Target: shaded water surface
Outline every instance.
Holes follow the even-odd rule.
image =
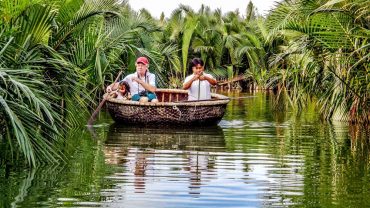
[[[85,129],[77,130],[70,135],[71,141],[66,147],[75,151],[70,151],[70,162],[62,166],[44,167],[32,171],[14,168],[10,171],[0,170],[0,206],[7,207],[177,207],[359,207],[370,207],[370,185],[369,134],[366,129],[344,123],[331,123],[320,121],[317,110],[308,106],[300,115],[284,109],[273,110],[273,104],[269,96],[261,93],[253,94],[229,94],[233,99],[227,108],[227,112],[219,126],[198,128],[132,127],[114,124],[108,119],[101,119],[96,128],[96,135],[93,139]]]

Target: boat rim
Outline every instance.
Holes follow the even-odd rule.
[[[230,101],[230,98],[226,96],[219,94],[215,93],[211,93],[212,100],[204,100],[186,101],[164,102],[153,103],[149,102],[145,103],[141,103],[137,101],[125,100],[108,97],[106,100],[112,103],[129,105],[138,106],[210,106],[226,104]],[[158,89],[155,91],[159,92],[176,93],[185,93],[189,92],[187,90],[175,89]],[[108,96],[108,92],[102,97],[106,98]]]

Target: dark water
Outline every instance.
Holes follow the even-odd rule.
[[[332,123],[320,121],[317,110],[309,106],[300,115],[290,110],[272,110],[273,103],[268,95],[260,93],[252,94],[229,94],[234,98],[228,106],[227,113],[219,126],[203,128],[148,128],[130,127],[112,124],[112,120],[101,118],[97,127],[94,139],[85,128],[70,133],[67,147],[71,161],[63,165],[41,167],[34,170],[12,168],[9,176],[4,169],[0,169],[0,206],[5,207],[169,207],[331,207],[370,207],[370,186],[369,133],[367,129],[342,123]]]

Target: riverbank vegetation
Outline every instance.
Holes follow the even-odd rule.
[[[125,74],[133,71],[135,58],[139,55],[149,56],[151,62],[150,69],[157,74],[159,87],[179,88],[185,76],[189,72],[187,68],[189,59],[197,56],[205,60],[207,69],[219,79],[228,79],[240,75],[245,76],[244,87],[253,90],[260,89],[273,90],[278,94],[276,104],[281,100],[288,100],[290,106],[298,109],[303,108],[308,101],[315,101],[324,118],[351,122],[368,123],[370,119],[370,93],[369,48],[370,6],[367,0],[342,0],[334,1],[304,0],[284,1],[279,3],[265,16],[260,16],[252,3],[248,4],[245,10],[223,13],[221,9],[213,11],[205,5],[198,12],[182,4],[168,17],[155,18],[145,9],[138,12],[132,10],[126,1],[104,0],[31,0],[2,0],[0,4],[0,125],[0,163],[4,164],[16,158],[24,158],[27,164],[34,166],[39,163],[60,161],[64,158],[62,150],[64,136],[69,128],[85,122],[80,119],[82,114],[88,114],[96,105],[96,100],[100,98],[106,84],[112,82],[119,70],[123,70]]]

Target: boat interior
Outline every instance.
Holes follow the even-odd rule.
[[[188,95],[187,93],[173,92],[167,92],[157,91],[156,94],[159,101],[160,102],[176,102],[187,101],[188,99]]]

